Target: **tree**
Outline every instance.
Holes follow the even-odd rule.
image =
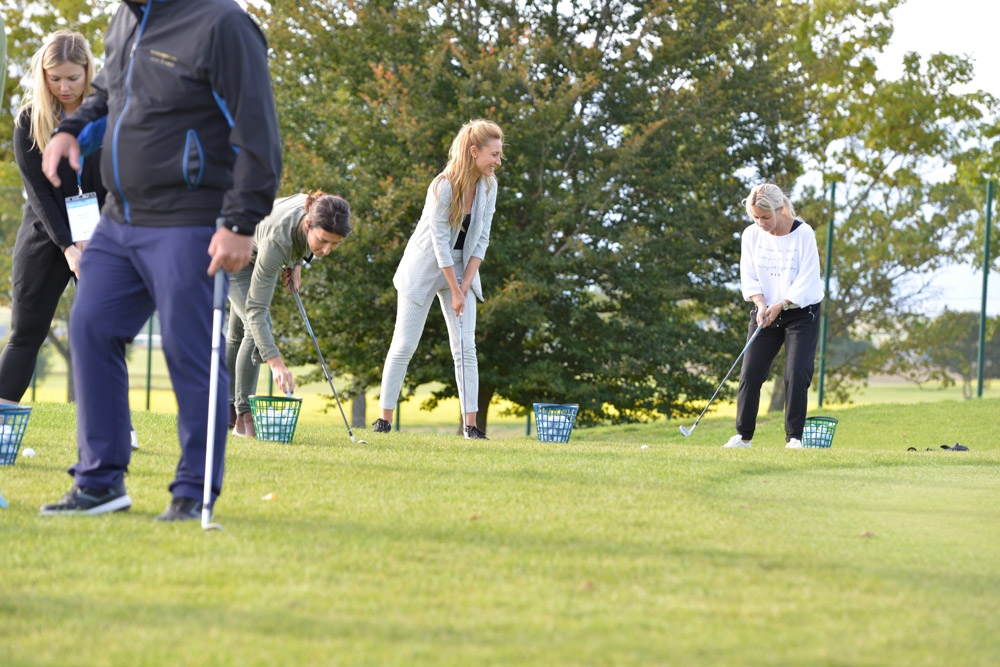
[[[352,376],[354,393],[377,383],[391,334],[395,294],[390,279],[418,216],[427,184],[443,165],[449,138],[463,121],[480,115],[495,119],[508,130],[508,152],[490,250],[483,268],[486,301],[480,308],[477,336],[481,378],[480,405],[499,395],[527,410],[536,399],[580,402],[582,423],[695,413],[729,364],[743,334],[744,308],[734,290],[739,233],[746,224],[737,202],[761,175],[792,185],[815,143],[810,134],[832,103],[821,95],[834,79],[862,89],[871,79],[870,59],[857,56],[885,44],[891,31],[886,15],[895,2],[840,1],[819,3],[589,2],[372,1],[308,2],[257,12],[271,39],[276,96],[287,149],[284,193],[321,186],[350,199],[358,231],[334,257],[319,263],[305,283],[322,345],[338,372]],[[453,376],[441,319],[430,316],[424,342],[411,364],[406,389]],[[276,317],[296,361],[310,358],[293,317]],[[456,395],[449,381],[435,398]]]
[[[963,57],[937,54],[924,61],[914,53],[906,55],[903,77],[895,81],[882,81],[873,73],[840,86],[832,83],[806,164],[822,176],[822,183],[802,186],[801,208],[807,219],[818,220],[817,237],[822,248],[832,219],[836,219],[833,271],[834,283],[824,305],[829,311],[829,338],[879,340],[878,346],[859,346],[837,364],[828,365],[828,390],[835,400],[846,400],[852,388],[865,381],[870,372],[882,371],[902,357],[908,348],[907,333],[927,320],[916,316],[931,285],[927,277],[945,265],[969,261],[976,253],[974,228],[982,229],[982,182],[991,172],[969,173],[970,152],[978,155],[980,167],[988,164],[980,152],[993,142],[996,100],[984,92],[957,94],[952,88],[971,81],[972,64]],[[829,202],[830,184],[836,183],[836,203]]]
[[[905,352],[897,359],[895,370],[906,374],[908,378],[917,383],[938,383],[942,388],[956,384],[956,377],[961,380],[964,398],[970,399],[974,396],[973,383],[978,377],[978,347],[979,313],[946,310],[936,318],[913,317],[907,329],[911,332],[905,341]],[[983,375],[984,379],[994,379],[1000,376],[1000,317],[987,320]]]

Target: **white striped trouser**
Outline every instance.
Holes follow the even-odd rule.
[[[418,345],[433,299],[429,299],[422,305],[413,302],[400,295],[397,304],[397,313],[392,341],[387,354],[383,371],[379,404],[382,409],[395,409],[408,365]],[[456,381],[460,398],[464,395],[464,413],[478,412],[478,399],[479,377],[475,343],[476,309],[476,298],[470,289],[467,296],[463,318],[464,332],[465,386],[463,390],[462,363],[462,353],[458,319],[452,307],[452,294],[442,271],[435,286],[436,295],[441,305],[448,331],[450,346],[454,362]],[[461,277],[464,270],[461,250],[452,250],[456,277]]]

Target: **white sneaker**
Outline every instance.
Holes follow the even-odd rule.
[[[741,435],[737,434],[732,437],[723,447],[727,448],[744,447],[751,447],[751,441],[744,441]]]
[[[132,450],[134,451],[139,449],[139,446],[136,432],[134,429],[130,431],[130,445]]]
[[[794,438],[790,438],[786,445],[786,448],[793,449],[800,449],[804,448],[803,444],[802,444],[801,440]]]

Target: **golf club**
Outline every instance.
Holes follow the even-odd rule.
[[[300,312],[304,320],[308,332],[313,343],[326,378],[333,393],[347,429],[352,443],[359,444],[369,444],[364,440],[357,440],[354,435],[342,407],[336,390],[324,359],[322,355],[316,338],[305,310],[297,288],[291,284],[291,290],[293,294]]]
[[[210,373],[208,417],[206,440],[206,454],[201,521],[202,530],[223,530],[219,523],[211,523],[212,503],[211,490],[214,462],[215,436],[217,412],[219,360],[221,330],[224,313],[225,289],[225,276],[221,266],[214,275],[212,345]]]
[[[695,423],[690,429],[680,426],[680,430],[683,436],[690,436],[725,383],[728,379],[733,370],[749,347],[762,329],[764,326],[759,324],[757,328],[754,332],[725,376],[708,403],[702,411]]]

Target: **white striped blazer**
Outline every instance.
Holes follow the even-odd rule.
[[[447,224],[452,188],[447,178],[443,177],[432,182],[428,189],[422,214],[414,232],[408,240],[403,257],[394,275],[393,282],[400,295],[422,306],[434,295],[434,288],[442,269],[453,265],[452,252],[460,230]],[[497,184],[496,178],[481,178],[477,183],[471,214],[471,218],[463,249],[463,264],[467,265],[471,257],[484,258],[489,244],[492,219],[496,208]],[[483,300],[480,274],[478,270],[470,289],[479,301]]]

